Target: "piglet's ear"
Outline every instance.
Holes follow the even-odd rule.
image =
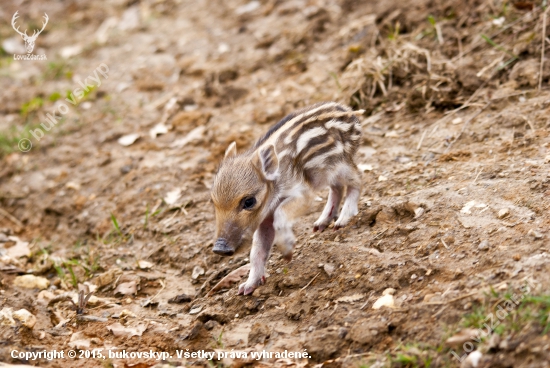
[[[225,152],[225,154],[224,158],[226,158],[233,157],[237,155],[236,143],[234,140],[228,147]]]
[[[275,146],[271,145],[258,151],[258,167],[262,173],[266,180],[271,181],[275,180],[279,175],[279,161],[275,151]]]

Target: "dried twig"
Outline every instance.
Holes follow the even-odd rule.
[[[6,211],[4,209],[0,208],[0,215],[5,217],[16,225],[21,228],[24,228],[24,226],[22,222],[12,215]]]
[[[313,281],[320,275],[320,272],[318,273],[311,279],[309,283],[304,286],[301,290],[303,291],[304,290],[309,286],[310,286]]]
[[[473,182],[473,184],[475,184],[478,178],[483,171],[483,167],[481,167],[481,168],[477,174]]]

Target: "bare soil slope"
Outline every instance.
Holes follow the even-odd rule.
[[[0,361],[49,367],[70,366],[145,367],[167,365],[223,366],[438,367],[548,367],[550,359],[549,231],[550,135],[550,62],[543,57],[549,42],[545,10],[539,1],[462,0],[366,1],[252,1],[121,0],[110,2],[9,1],[0,8],[2,51],[0,66]],[[211,253],[215,221],[208,191],[217,165],[230,141],[243,150],[285,114],[314,102],[336,100],[367,111],[362,119],[363,139],[358,159],[364,180],[359,214],[346,229],[313,233],[312,229],[328,193],[320,193],[310,212],[294,225],[298,240],[293,260],[287,264],[276,250],[269,261],[267,283],[248,297],[238,296],[236,283],[206,295],[223,277],[248,262],[248,247],[229,259]],[[14,349],[22,352],[85,349],[168,352],[173,356],[162,362],[149,358],[30,360],[10,355]],[[34,54],[47,54],[48,61],[12,60],[24,44],[8,22],[18,9],[22,28],[36,29],[46,12],[50,22],[38,38]],[[307,352],[311,358],[265,357],[261,360],[230,357],[210,362],[203,358],[177,358],[176,351]],[[37,319],[16,318],[12,312],[24,308]],[[384,294],[391,307],[372,308]],[[87,304],[77,293],[95,292]]]

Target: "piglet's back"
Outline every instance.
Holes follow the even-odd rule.
[[[254,152],[270,145],[274,145],[279,161],[289,161],[293,167],[307,171],[321,166],[326,167],[345,160],[352,161],[361,137],[361,126],[357,115],[361,115],[363,111],[352,111],[349,107],[333,102],[323,102],[305,108],[288,115],[276,124],[260,139],[256,143],[253,148]]]

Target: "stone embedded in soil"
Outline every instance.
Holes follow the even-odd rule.
[[[305,283],[304,278],[291,275],[287,275],[282,281],[281,284],[283,287],[281,288],[294,288],[302,286],[302,283]]]
[[[414,219],[419,218],[425,213],[425,209],[421,207],[418,207],[414,212],[415,214]]]
[[[205,323],[204,324],[204,328],[207,330],[211,330],[215,328],[220,325],[217,321],[213,320],[210,320]]]
[[[14,319],[19,321],[22,325],[31,329],[33,328],[37,321],[36,317],[31,313],[25,309],[20,309],[20,310],[13,312],[13,317]]]
[[[257,344],[264,344],[269,337],[271,332],[270,328],[266,324],[259,322],[255,322],[252,326],[250,331],[248,335],[248,346],[253,346]]]
[[[176,304],[187,303],[191,301],[192,299],[192,297],[188,295],[184,294],[180,294],[168,300],[168,303]]]
[[[147,329],[147,325],[144,323],[140,323],[135,326],[129,327],[131,326],[123,326],[121,323],[117,322],[107,327],[108,330],[112,332],[116,336],[121,336],[125,337],[130,338],[134,336],[141,336],[146,329]]]
[[[95,280],[95,284],[99,288],[101,288],[110,284],[116,280],[122,273],[122,270],[114,267],[109,270],[97,276]]]
[[[184,337],[184,339],[187,339],[192,340],[198,336],[204,324],[200,321],[195,321],[195,322],[191,327],[187,333]]]
[[[49,280],[43,277],[36,276],[32,275],[22,275],[24,276],[19,276],[15,278],[14,282],[14,286],[30,289],[38,289],[42,290],[48,288],[50,284]]]
[[[463,360],[460,367],[463,368],[474,368],[478,367],[481,359],[483,355],[481,352],[476,350],[476,351],[471,352],[464,361]]]
[[[478,249],[481,250],[488,250],[490,245],[488,241],[487,240],[483,240],[478,246]]]
[[[120,137],[117,141],[119,144],[126,147],[132,145],[139,137],[140,139],[140,134],[136,133],[132,133],[134,134],[130,134]]]
[[[0,311],[0,325],[9,326],[14,326],[17,324],[16,323],[13,317],[13,312],[12,308],[6,307],[1,310]]]
[[[335,270],[335,266],[332,264],[325,264],[323,267],[324,271],[326,272],[329,277],[331,277]]]
[[[543,234],[538,231],[534,230],[535,229],[530,229],[527,234],[529,236],[535,239],[541,239],[543,236]]]
[[[137,290],[137,285],[136,281],[128,281],[130,282],[125,282],[118,285],[114,292],[114,296],[119,294],[124,295],[132,295],[136,294]]]
[[[221,324],[225,324],[231,320],[231,318],[221,310],[217,310],[211,307],[201,312],[197,317],[197,319],[204,323],[208,322],[206,321],[214,320]]]
[[[192,279],[197,279],[199,276],[204,275],[205,271],[202,267],[198,266],[196,266],[193,268],[192,275]]]
[[[309,313],[311,308],[311,304],[307,302],[295,301],[294,302],[290,304],[285,313],[287,317],[293,320],[298,320],[300,319]]]
[[[189,312],[190,315],[192,315],[200,313],[203,307],[199,305],[200,306],[194,306]]]
[[[500,219],[502,219],[508,216],[509,216],[510,212],[509,208],[504,208],[500,210],[499,211],[497,217]]]
[[[68,344],[71,348],[77,349],[84,350],[90,347],[91,345],[91,339],[90,339],[84,334],[85,333],[80,331],[73,334]]]
[[[395,303],[393,295],[388,294],[381,297],[377,300],[375,302],[372,307],[372,309],[379,309],[383,307],[387,307],[391,308],[395,307]]]
[[[348,339],[361,344],[366,344],[371,345],[380,338],[380,334],[387,328],[383,323],[367,320],[369,319],[362,318],[355,323],[352,327],[347,335]]]
[[[313,331],[305,342],[305,347],[314,362],[321,362],[330,359],[341,347],[344,341],[340,338],[338,330],[329,330],[330,328],[314,331]]]

